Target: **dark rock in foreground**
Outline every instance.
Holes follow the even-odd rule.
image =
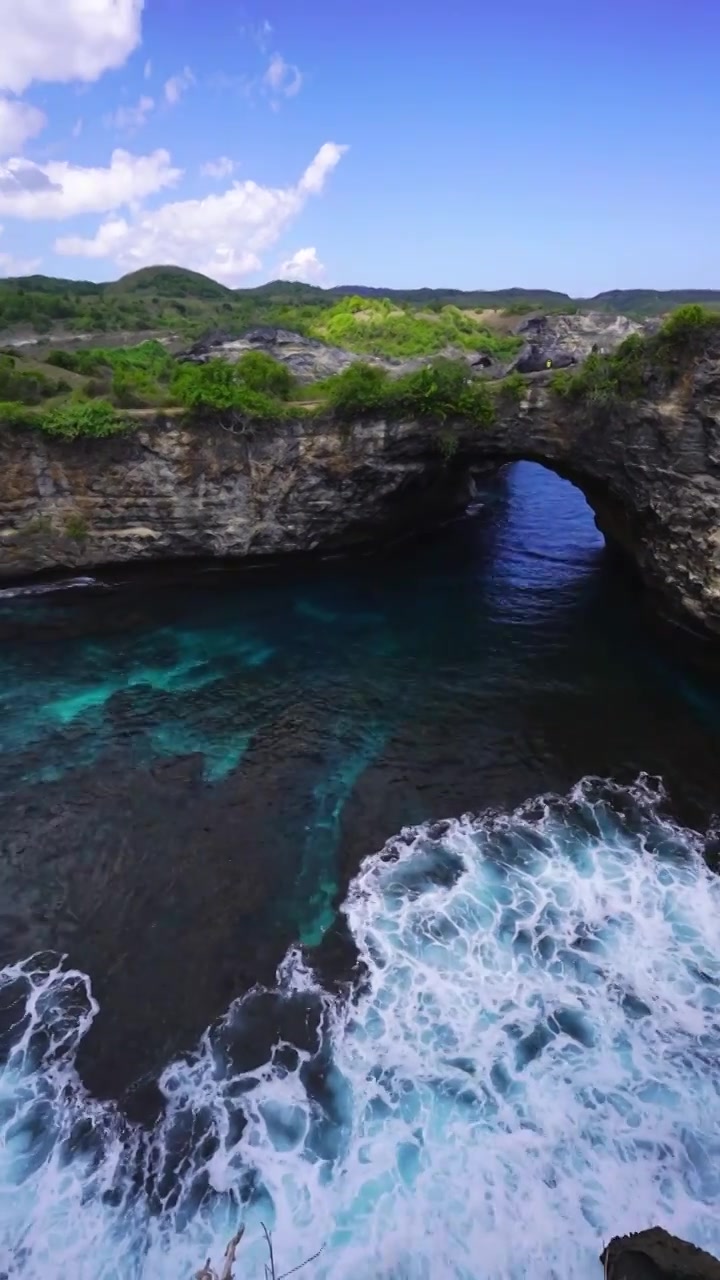
[[[670,1234],[661,1228],[656,1227],[626,1236],[614,1238],[600,1256],[607,1280],[720,1280],[720,1261],[708,1253]]]

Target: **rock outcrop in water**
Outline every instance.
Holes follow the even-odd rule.
[[[657,1227],[626,1236],[614,1238],[603,1252],[601,1259],[607,1280],[720,1280],[720,1261],[706,1252]]]
[[[131,433],[100,440],[57,441],[29,430],[0,429],[0,576],[8,580],[44,570],[189,557],[263,559],[297,553],[335,553],[373,547],[459,509],[468,498],[472,471],[521,458],[543,463],[575,482],[586,495],[602,532],[623,550],[669,613],[720,635],[720,336],[716,333],[670,393],[651,378],[644,398],[599,415],[588,403],[574,404],[558,397],[541,374],[529,384],[521,402],[500,395],[492,427],[444,424],[443,435],[452,430],[455,453],[449,462],[439,446],[438,426],[416,421],[363,420],[348,424],[322,418],[266,426],[238,436],[211,421],[193,427],[160,415]]]

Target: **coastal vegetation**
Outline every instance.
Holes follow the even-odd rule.
[[[720,333],[720,315],[697,304],[689,304],[672,313],[655,334],[644,338],[634,333],[608,355],[593,354],[576,370],[563,369],[556,372],[551,379],[552,390],[562,399],[584,403],[598,410],[608,411],[624,402],[641,397],[653,382],[661,382],[668,386],[674,385],[712,336]]]
[[[255,430],[263,422],[329,415],[346,422],[373,415],[389,419],[414,418],[428,421],[448,439],[447,422],[466,422],[481,427],[492,423],[499,409],[519,402],[527,390],[528,379],[516,371],[499,380],[477,377],[464,359],[435,355],[417,369],[397,376],[378,364],[358,360],[337,375],[300,387],[287,367],[261,351],[247,351],[234,363],[218,357],[195,363],[176,358],[165,344],[153,338],[130,346],[97,346],[79,350],[51,349],[41,361],[17,351],[0,353],[0,424],[37,429],[58,438],[105,437],[134,428],[145,416],[165,412],[201,424],[212,415],[235,430]],[[674,385],[713,333],[720,333],[720,314],[691,303],[673,313],[656,333],[647,337],[632,335],[610,355],[593,354],[579,367],[559,370],[550,377],[550,387],[559,398],[603,413],[644,394],[651,383]],[[355,299],[346,300],[353,305],[332,310],[352,323],[361,323]]]

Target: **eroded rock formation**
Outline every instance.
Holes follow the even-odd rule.
[[[631,334],[651,331],[658,326],[656,321],[635,321],[624,316],[598,312],[570,315],[532,315],[518,320],[514,330],[524,343],[518,354],[502,362],[481,353],[450,347],[441,353],[448,358],[463,359],[481,376],[497,378],[514,368],[527,373],[544,370],[548,359],[555,369],[580,362],[594,349],[610,352]],[[300,382],[309,383],[341,372],[359,360],[386,368],[392,376],[409,372],[426,363],[426,358],[396,359],[360,355],[286,330],[260,325],[237,338],[221,331],[208,333],[183,354],[183,358],[199,363],[218,356],[233,362],[249,351],[260,351],[285,364]]]
[[[522,373],[532,373],[545,368],[549,359],[555,369],[582,362],[594,350],[604,354],[613,350],[630,335],[650,333],[658,327],[660,321],[636,321],[625,316],[596,312],[587,312],[574,315],[542,315],[530,317],[519,326],[517,332],[523,339],[525,344],[512,366]]]
[[[649,385],[646,398],[610,412],[560,400],[542,378],[531,382],[520,404],[500,396],[493,427],[445,424],[443,434],[454,433],[457,447],[449,462],[438,445],[438,426],[418,421],[335,423],[331,419],[282,423],[238,437],[211,421],[190,427],[171,417],[145,421],[137,431],[104,440],[54,441],[35,431],[0,429],[0,578],[16,578],[43,570],[178,557],[269,557],[301,552],[332,552],[373,545],[455,509],[466,500],[471,469],[523,458],[544,463],[575,482],[586,495],[601,529],[625,552],[670,613],[720,634],[720,337],[669,393]]]

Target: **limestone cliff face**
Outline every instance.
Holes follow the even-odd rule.
[[[609,417],[561,403],[541,381],[531,385],[522,403],[500,404],[493,428],[457,427],[459,446],[450,463],[444,461],[434,426],[416,422],[300,422],[260,428],[251,436],[236,437],[213,423],[190,427],[161,417],[124,436],[98,441],[55,442],[38,433],[0,428],[0,577],[9,580],[43,570],[184,557],[269,557],[301,552],[337,552],[375,543],[452,510],[466,500],[471,468],[522,458],[543,462],[580,485],[595,512],[600,528],[627,552],[647,585],[660,595],[668,612],[720,634],[720,344],[693,368],[671,395],[649,389],[648,397]]]

